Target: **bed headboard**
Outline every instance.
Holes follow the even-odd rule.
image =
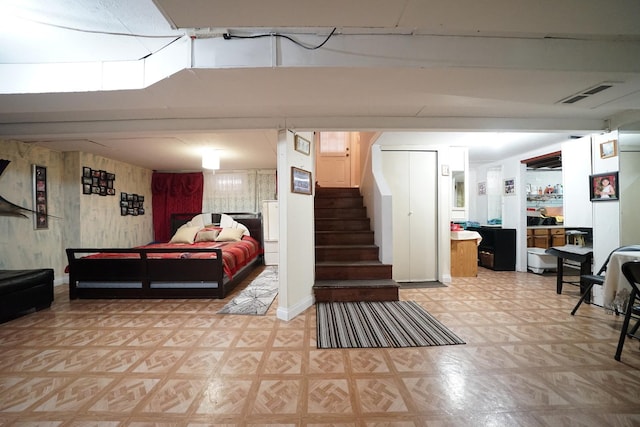
[[[224,213],[230,216],[236,221],[246,226],[249,231],[250,235],[260,243],[261,247],[263,246],[263,239],[262,216],[260,212],[255,213],[247,212],[236,212],[232,213]],[[174,235],[178,228],[188,222],[194,217],[202,213],[173,213],[170,218],[170,236]],[[220,224],[220,213],[212,213],[211,224]]]

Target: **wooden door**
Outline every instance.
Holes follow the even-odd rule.
[[[316,157],[316,169],[317,181],[320,186],[327,187],[351,187],[351,153],[350,132],[321,132],[318,139]]]

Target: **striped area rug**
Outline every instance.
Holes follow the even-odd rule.
[[[394,347],[414,347],[465,344],[462,340],[432,316],[418,304],[412,301],[386,301],[384,302],[322,302],[316,303],[317,315],[317,348],[323,349],[334,348],[371,348]]]

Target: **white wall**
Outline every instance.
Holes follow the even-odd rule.
[[[620,216],[619,201],[608,201],[606,202],[592,202],[593,224],[594,265],[599,267],[611,251],[620,245],[620,225],[619,220]],[[606,134],[594,135],[592,139],[592,174],[598,174],[610,172],[615,172],[619,170],[619,156],[601,159],[599,152],[601,143],[617,138],[617,132]]]
[[[312,287],[314,283],[315,267],[314,201],[314,196],[291,192],[291,167],[294,166],[312,172],[312,187],[315,180],[314,157],[315,149],[311,146],[311,154],[307,156],[294,150],[294,133],[290,131],[279,131],[277,149],[278,163],[279,237],[279,289],[277,317],[284,320],[292,319],[314,303]],[[300,135],[314,144],[315,140],[312,132],[299,132]]]
[[[638,225],[638,215],[640,211],[640,121],[628,131],[620,130],[618,136],[620,155],[620,206],[621,214],[620,219],[622,232],[620,241],[621,245],[640,244],[640,228]]]
[[[0,216],[0,269],[22,269],[53,268],[57,284],[61,282],[66,261],[64,237],[65,217],[65,202],[63,196],[63,157],[61,153],[15,141],[0,141],[0,158],[11,161],[0,178],[0,195],[9,202],[30,209],[34,209],[32,169],[33,164],[46,167],[47,181],[48,212],[57,218],[49,218],[48,229],[34,230],[33,214],[27,212],[24,217]],[[77,187],[79,191],[81,173],[77,171]]]
[[[67,281],[64,271],[67,264],[65,249],[71,247],[130,247],[148,243],[153,239],[151,196],[151,177],[152,171],[94,155],[76,152],[61,153],[16,141],[0,141],[0,158],[10,160],[10,164],[0,178],[0,195],[11,202],[27,208],[33,208],[31,165],[36,164],[47,167],[48,203],[49,213],[57,218],[50,218],[48,229],[34,230],[32,214],[27,214],[28,218],[0,216],[0,269],[54,268],[56,285]],[[83,195],[81,181],[83,166],[115,173],[116,196]],[[119,192],[140,194],[145,196],[145,216],[120,216]]]
[[[586,136],[581,138],[568,141],[562,144],[562,157],[563,194],[564,226],[569,227],[589,228],[593,227],[593,219],[589,188],[588,182],[592,167],[591,164],[591,140],[592,136]]]

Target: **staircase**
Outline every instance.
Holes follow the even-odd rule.
[[[398,300],[398,284],[391,279],[391,265],[382,264],[379,260],[379,249],[374,243],[374,237],[362,198],[357,188],[333,188],[317,187],[315,195],[315,233],[316,281],[313,288],[316,301],[373,301]]]

